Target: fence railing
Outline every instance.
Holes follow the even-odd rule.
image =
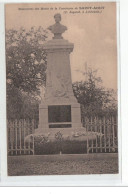
[[[118,138],[117,121],[117,117],[111,116],[113,117],[101,117],[103,118],[95,117],[88,117],[90,118],[84,117],[82,118],[82,122],[87,132],[96,132],[96,139],[87,139],[87,153],[100,153],[105,152],[103,153],[109,152],[107,153],[114,152],[118,152]],[[11,155],[33,154],[34,154],[34,139],[33,137],[32,141],[26,143],[25,141],[25,137],[33,133],[37,127],[37,122],[33,119],[34,120],[26,119],[23,119],[19,120],[8,120],[7,124],[8,140],[8,154]]]
[[[34,132],[35,128],[35,120],[23,119],[19,120],[8,120],[7,124],[8,138],[8,154],[11,155],[15,155],[30,154],[34,154],[34,142],[25,142],[25,137]]]
[[[117,121],[117,117],[112,116],[110,117],[104,117],[100,118],[96,117],[89,117],[91,118],[84,117],[82,121],[83,125],[86,129],[86,131],[98,132],[97,133],[97,138],[92,140],[87,141],[87,153],[100,152],[118,152],[118,136]]]

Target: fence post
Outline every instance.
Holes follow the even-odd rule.
[[[115,141],[115,128],[114,117],[112,115],[112,135],[113,139],[112,137],[113,143],[112,142],[113,148],[115,148],[115,144],[116,146]]]
[[[14,137],[13,132],[13,123],[10,119],[10,122],[8,122],[8,129],[10,132],[10,152],[12,156],[13,154],[13,141]],[[9,126],[10,124],[10,128]],[[9,142],[8,143],[9,145]]]
[[[31,120],[28,120],[27,126],[28,136],[30,134],[31,122]],[[30,148],[31,150],[30,146],[30,142],[32,141],[29,141],[28,144],[28,154],[30,154]]]
[[[103,118],[103,124],[104,136],[104,143],[105,153],[106,151],[106,121],[104,116]]]
[[[22,147],[21,144],[21,136],[22,124],[22,120],[19,120],[19,137],[20,143],[19,141],[20,146],[19,144],[20,150],[20,156],[21,154]]]
[[[108,125],[107,126],[108,132],[109,146],[109,153],[111,151],[110,146],[111,148],[111,127],[112,125],[111,116],[108,120]]]
[[[33,134],[33,154],[34,156],[35,152],[34,148],[35,149],[34,139],[35,141],[34,136]]]
[[[94,125],[95,129],[95,132],[97,132],[97,121],[96,116],[94,119],[94,123],[95,127]],[[97,152],[97,146],[98,148],[97,143],[97,135],[96,138],[96,154]]]
[[[26,126],[26,121],[27,120],[23,119],[23,129],[24,141],[24,154],[26,154],[26,150],[25,139],[25,134],[26,136],[25,132]]]
[[[17,156],[17,119],[15,119],[14,123],[15,129],[14,127],[15,133],[15,144],[16,154]]]
[[[88,135],[88,130],[89,132],[88,127],[88,122],[89,124],[88,119],[86,116],[85,121],[85,125],[87,133],[87,154],[89,154],[89,148]]]
[[[101,136],[102,132],[102,121],[103,120],[99,119],[99,123],[100,133],[100,142],[99,143],[100,151],[102,154],[102,138],[104,137]]]

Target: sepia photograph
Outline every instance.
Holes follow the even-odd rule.
[[[117,29],[117,2],[82,2],[80,3],[19,3],[5,4],[5,25],[6,69],[6,93],[7,115],[7,160],[8,176],[61,175],[119,174],[118,121],[118,82]]]

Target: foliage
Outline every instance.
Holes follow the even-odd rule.
[[[24,93],[19,90],[17,89],[19,88],[12,88],[12,90],[8,90],[7,93],[7,118],[10,119],[24,119],[26,118],[31,119],[33,118],[37,120],[38,122],[38,117],[39,111],[38,113],[39,107],[39,100],[29,94]]]
[[[60,142],[63,140],[63,135],[60,131],[56,133],[55,136],[55,140],[56,140]]]
[[[48,136],[42,135],[38,135],[40,136],[36,136],[34,137],[35,143],[40,144],[45,144],[49,142]]]
[[[35,153],[36,155],[47,154],[60,154],[61,151],[64,154],[77,154],[86,153],[87,151],[87,145],[86,141],[80,141],[72,140],[74,141],[66,140],[60,141],[62,142],[55,140],[57,141],[50,141],[45,144],[37,144],[37,141],[35,144]]]
[[[97,115],[101,114],[102,115],[107,113],[113,113],[117,111],[117,105],[115,95],[115,93],[113,89],[106,89],[102,86],[102,82],[101,78],[96,76],[96,74],[97,70],[93,71],[91,70],[93,69],[89,69],[88,74],[88,80],[86,81],[82,81],[73,83],[73,88],[74,94],[78,101],[81,105],[82,113],[84,115]]]
[[[6,31],[6,63],[7,69],[6,67],[7,81],[7,114],[8,118],[18,118],[16,119],[23,118],[38,118],[38,110],[39,110],[38,106],[40,99],[39,97],[40,93],[40,87],[42,84],[45,88],[46,76],[46,62],[47,64],[46,54],[43,50],[42,45],[45,41],[47,37],[47,31],[40,27],[37,30],[34,26],[30,30],[26,30],[22,28],[18,30],[11,29]],[[87,115],[96,115],[96,114],[100,115],[113,113],[117,114],[117,105],[115,95],[116,97],[114,90],[106,89],[102,86],[102,81],[100,77],[97,77],[96,72],[98,71],[93,71],[90,68],[87,75],[88,79],[85,81],[77,82],[73,83],[73,88],[74,94],[78,100],[81,105],[82,115],[86,116]]]
[[[6,66],[7,88],[7,108],[8,116],[11,117],[13,113],[17,119],[17,115],[20,115],[20,117],[23,117],[23,113],[22,110],[27,111],[28,110],[23,108],[27,106],[29,106],[29,112],[30,114],[34,106],[36,107],[39,99],[36,97],[39,95],[40,91],[40,87],[43,83],[45,86],[46,72],[46,55],[42,48],[42,44],[45,40],[47,37],[47,31],[40,27],[37,29],[33,27],[29,30],[26,30],[22,28],[20,30],[16,30],[12,29],[6,31]],[[26,116],[29,115],[25,112],[24,111],[24,115]]]
[[[87,152],[87,139],[86,141],[72,140],[64,140],[60,142],[58,141],[49,141],[45,144],[43,143],[39,143],[35,142],[35,153],[36,155],[51,154],[60,154],[60,151],[63,154],[86,154]],[[92,140],[89,140],[88,142],[89,146],[88,149],[89,153],[92,153],[92,149],[91,148],[92,144]],[[116,147],[111,147],[110,149],[110,153],[111,153],[115,152],[116,153],[118,152],[118,148]],[[96,149],[96,148],[93,148],[93,154],[94,152],[95,154],[97,149],[97,154],[98,153],[101,153],[101,148],[99,147]],[[106,150],[103,146],[102,151],[102,153],[108,153],[109,153],[109,148],[107,145]],[[96,141],[93,141],[93,146],[96,147]],[[98,144],[100,143],[98,142],[97,142]],[[99,141],[99,138],[98,139]]]

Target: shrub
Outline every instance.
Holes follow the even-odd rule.
[[[36,155],[47,154],[59,154],[60,152],[64,154],[76,154],[87,153],[87,145],[86,141],[80,141],[72,140],[74,141],[68,140],[63,140],[61,141],[56,141],[52,142],[52,141],[45,143],[39,143],[35,142],[35,153]]]

